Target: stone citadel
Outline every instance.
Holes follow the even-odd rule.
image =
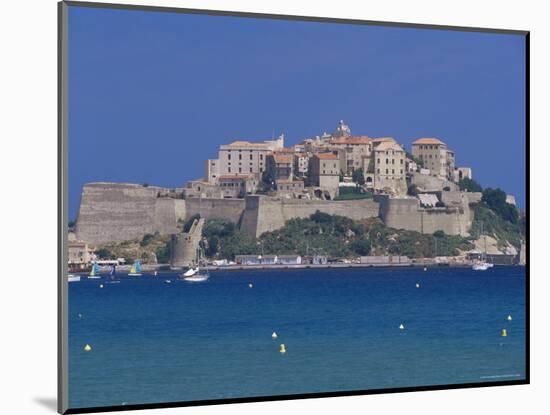
[[[217,159],[206,160],[204,178],[187,182],[183,188],[170,189],[154,186],[124,183],[90,183],[83,186],[75,231],[77,239],[95,244],[138,239],[147,233],[178,234],[177,223],[198,214],[205,220],[216,218],[234,222],[243,231],[255,236],[282,227],[287,220],[298,217],[306,217],[317,211],[360,219],[380,217],[387,226],[427,233],[441,230],[450,235],[467,235],[473,219],[469,204],[480,200],[481,194],[458,191],[458,180],[472,177],[471,168],[455,166],[455,156],[445,143],[435,138],[422,138],[413,142],[411,154],[391,137],[374,138],[352,135],[349,127],[341,120],[334,133],[306,139],[290,148],[284,147],[284,136],[261,142],[237,141],[220,146]],[[374,197],[349,199],[343,196],[350,193],[368,192]]]

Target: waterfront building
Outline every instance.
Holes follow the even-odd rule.
[[[302,259],[300,255],[279,255],[278,258],[278,263],[282,265],[298,265],[302,263]]]
[[[340,120],[336,129],[332,136],[335,138],[351,136],[351,130],[349,126],[345,124],[343,120]]]
[[[430,169],[430,174],[436,176],[450,180],[454,180],[455,162],[454,152],[447,148],[447,144],[436,138],[421,138],[413,142],[412,147],[412,155],[422,161],[424,168]]]
[[[309,160],[310,156],[307,152],[296,152],[294,155],[294,172],[295,176],[301,177],[305,177],[307,175],[308,171]]]
[[[78,240],[68,241],[68,264],[71,271],[75,271],[84,270],[96,259],[96,255],[94,253],[94,248],[88,245],[86,242]]]
[[[209,159],[205,161],[205,180],[209,182],[211,184],[217,184],[218,179],[219,175],[219,159]]]

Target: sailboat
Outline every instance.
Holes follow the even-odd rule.
[[[197,264],[196,268],[192,267],[181,276],[185,281],[192,282],[201,282],[205,281],[209,279],[210,275],[207,269],[200,269],[201,257],[201,252],[200,246],[197,250]]]
[[[115,283],[120,283],[120,280],[115,280],[116,272],[116,266],[114,265],[112,265],[109,275],[109,279],[108,283],[114,284]]]
[[[96,261],[94,262],[91,268],[90,272],[88,276],[88,279],[99,279],[101,278],[100,273],[100,268]]]
[[[133,264],[128,275],[129,276],[140,276],[142,275],[141,270],[141,265],[139,261],[137,259]]]
[[[70,274],[68,274],[68,282],[79,282],[81,278],[80,275]]]
[[[486,257],[486,253],[487,249],[486,244],[486,235],[484,235],[483,234],[483,222],[481,222],[481,228],[480,235],[484,236],[484,251],[481,256],[480,260],[475,261],[472,267],[472,270],[477,271],[484,271],[488,269],[493,267],[492,263],[487,262]]]

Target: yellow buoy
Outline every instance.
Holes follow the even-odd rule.
[[[508,315],[507,320],[510,321],[512,320],[512,316],[510,315]]]
[[[87,343],[84,347],[84,351],[86,352],[90,352],[92,349],[92,347],[88,344]]]
[[[101,284],[100,283],[99,288],[104,288],[104,286],[105,285]]]
[[[506,329],[502,329],[501,335],[502,337],[506,337],[507,335],[507,331]]]
[[[253,284],[251,283],[249,283],[248,286],[249,288],[253,288]]]
[[[420,284],[418,283],[416,283],[416,288],[420,288]]]
[[[280,348],[279,349],[280,353],[286,353],[286,351],[285,344],[280,344]]]
[[[403,324],[400,324],[399,328],[400,330],[404,330],[404,328],[405,328]]]
[[[276,332],[273,332],[271,337],[273,338],[271,339],[277,339],[278,336]]]

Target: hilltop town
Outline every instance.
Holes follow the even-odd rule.
[[[487,240],[494,255],[518,256],[523,246],[521,232],[510,228],[506,222],[518,227],[519,216],[513,196],[502,193],[485,193],[473,179],[471,167],[456,167],[454,152],[439,138],[420,138],[413,141],[410,152],[392,137],[373,137],[352,134],[351,128],[341,120],[333,132],[306,139],[295,145],[286,147],[284,136],[262,141],[237,140],[218,147],[218,158],[205,160],[204,177],[187,182],[182,188],[170,189],[143,184],[111,183],[92,183],[84,185],[72,243],[86,244],[113,247],[123,242],[142,240],[147,235],[158,235],[164,241],[170,235],[169,249],[172,266],[185,266],[192,261],[196,248],[205,237],[205,227],[211,221],[228,223],[241,234],[249,236],[259,244],[273,233],[285,228],[293,220],[306,220],[318,212],[363,223],[377,221],[387,228],[427,235],[439,234],[464,238],[458,253],[481,250],[479,224],[482,215],[489,222],[497,223],[484,238],[483,249],[487,250]],[[355,237],[342,240],[344,244],[357,242]],[[219,257],[221,252],[210,249],[211,257]],[[241,254],[255,253],[253,247]],[[399,237],[398,233],[390,233],[388,237]]]

